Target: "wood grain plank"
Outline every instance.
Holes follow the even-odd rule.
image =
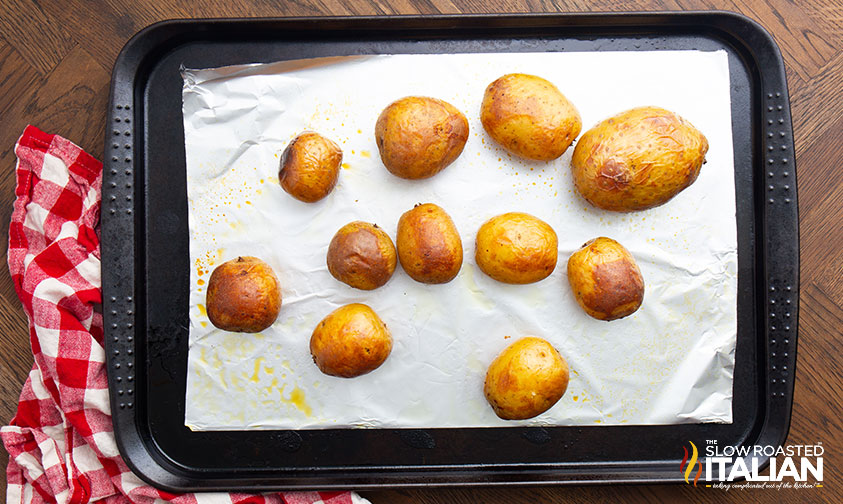
[[[843,115],[843,101],[841,97],[843,86],[843,53],[837,55],[812,78],[802,82],[791,79],[795,84],[791,94],[791,102],[793,122],[797,144],[796,149],[798,154],[805,151],[809,146],[812,140],[817,138],[832,124],[836,123]]]
[[[64,26],[56,21],[51,14],[52,9],[44,10],[39,3],[33,0],[5,0],[0,3],[0,31],[3,35],[33,67],[43,75],[52,70],[70,51],[76,44]]]
[[[23,95],[29,92],[40,77],[37,71],[28,63],[20,55],[6,40],[0,37],[0,90],[0,124],[4,123],[4,112]]]
[[[735,0],[730,9],[745,13],[762,24],[771,33],[782,50],[785,61],[795,69],[803,79],[809,80],[816,74],[843,48],[843,44],[838,40],[833,44],[828,41],[835,41],[804,12],[802,8],[790,0],[781,0],[747,1]]]

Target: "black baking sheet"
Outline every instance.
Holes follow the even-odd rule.
[[[164,22],[144,30],[128,43],[115,64],[107,135],[102,218],[104,315],[114,425],[122,455],[141,478],[170,490],[370,487],[463,484],[679,481],[683,447],[716,439],[719,445],[780,444],[789,424],[795,356],[798,279],[798,237],[792,133],[784,70],[777,47],[766,32],[748,19],[729,13],[657,13],[389,18],[181,21]],[[665,426],[523,427],[468,429],[341,429],[286,431],[191,432],[184,424],[188,331],[189,256],[180,66],[198,68],[338,55],[407,53],[684,50],[726,50],[729,59],[738,236],[738,324],[732,424],[698,424]]]

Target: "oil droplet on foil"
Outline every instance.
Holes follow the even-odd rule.
[[[201,320],[200,325],[203,327],[207,327],[207,322],[202,321]]]
[[[351,167],[349,163],[342,163],[341,166],[344,169],[350,169]]]
[[[295,387],[291,393],[289,398],[286,402],[292,404],[301,411],[308,417],[312,415],[312,409],[305,401],[305,396],[303,391],[300,387]]]
[[[197,304],[197,307],[200,313],[200,315],[205,317],[207,316],[207,312],[205,306],[202,304]]]
[[[369,158],[371,157],[371,153],[367,150],[361,150],[360,155],[365,158]]]
[[[261,365],[264,360],[264,358],[263,357],[259,357],[255,360],[254,367],[254,371],[252,376],[250,377],[250,381],[257,383],[259,382],[259,374]]]
[[[198,279],[197,284],[200,285],[204,285],[205,283],[205,282],[202,278]]]

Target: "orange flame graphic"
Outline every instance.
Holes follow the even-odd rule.
[[[684,456],[680,464],[680,472],[684,472],[684,478],[686,483],[690,484],[689,478],[696,464],[697,473],[693,481],[694,486],[696,487],[702,471],[701,463],[698,459],[698,450],[692,441],[688,441],[692,448],[690,460],[688,460],[688,451],[686,447],[683,447],[684,452]],[[687,461],[687,467],[685,466]]]

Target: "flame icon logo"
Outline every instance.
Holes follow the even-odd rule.
[[[693,442],[688,441],[692,448],[692,451],[690,461],[687,447],[683,447],[684,453],[684,457],[680,464],[680,472],[684,472],[684,478],[685,482],[690,484],[689,478],[696,464],[697,468],[697,472],[692,484],[696,487],[702,471],[701,463],[698,459],[698,451]]]

